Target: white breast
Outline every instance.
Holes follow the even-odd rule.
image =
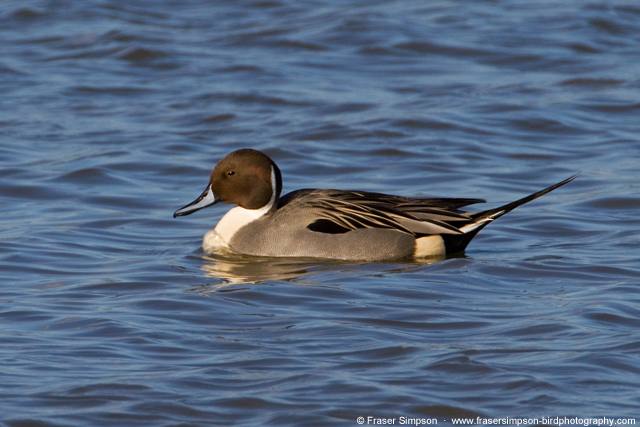
[[[243,208],[238,206],[232,209],[224,215],[218,223],[214,230],[207,232],[204,237],[202,245],[205,252],[211,253],[230,248],[229,243],[237,231],[246,225],[263,216],[268,210],[261,209],[253,210]]]
[[[237,206],[225,214],[218,223],[214,230],[227,244],[238,230],[250,223],[263,216],[269,209],[262,208],[253,210],[244,208]]]

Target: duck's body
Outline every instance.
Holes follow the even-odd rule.
[[[574,176],[529,196],[498,208],[476,213],[462,212],[458,208],[485,201],[481,199],[440,198],[436,199],[414,198],[358,191],[303,189],[279,197],[282,186],[280,170],[271,159],[259,151],[244,149],[232,153],[220,161],[212,173],[209,185],[205,191],[196,201],[175,212],[174,216],[187,215],[220,201],[239,205],[231,210],[221,219],[216,228],[205,235],[203,245],[205,252],[210,253],[223,249],[250,255],[286,257],[315,257],[348,260],[376,261],[439,256],[463,251],[474,236],[488,223],[521,205],[541,196],[574,179]]]

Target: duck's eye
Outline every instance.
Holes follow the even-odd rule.
[[[231,170],[233,171],[228,171],[227,174],[229,176],[231,176],[235,174],[235,171]]]

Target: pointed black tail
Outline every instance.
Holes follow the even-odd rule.
[[[560,182],[528,196],[496,208],[476,213],[471,216],[472,222],[459,228],[465,233],[462,235],[442,235],[445,243],[447,253],[454,253],[463,251],[476,234],[487,225],[496,219],[520,206],[544,195],[570,182],[581,174],[578,173]]]
[[[525,197],[494,209],[484,211],[477,213],[472,216],[476,223],[480,222],[484,219],[488,219],[490,221],[496,219],[520,206],[544,195],[570,182],[579,176],[580,172],[558,183]]]

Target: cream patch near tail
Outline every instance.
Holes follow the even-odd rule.
[[[430,235],[432,236],[427,236],[416,239],[414,255],[415,258],[424,257],[441,256],[446,254],[446,249],[443,238],[439,235]]]

